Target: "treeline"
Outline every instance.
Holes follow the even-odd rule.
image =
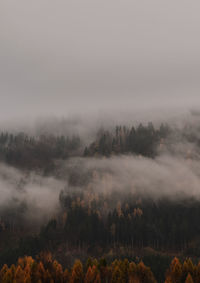
[[[116,260],[109,265],[105,259],[97,260],[89,259],[85,265],[85,266],[78,260],[76,261],[71,269],[64,269],[56,260],[52,260],[51,254],[48,253],[40,255],[35,261],[32,257],[19,258],[17,264],[10,267],[9,269],[5,264],[0,271],[0,283],[29,283],[33,282],[49,283],[96,283],[113,282],[126,283],[126,282],[157,283],[150,269],[141,262],[137,264],[129,261],[125,259],[124,261]]]
[[[61,193],[60,200],[61,205],[59,214],[42,227],[39,233],[33,235],[26,232],[30,224],[22,221],[17,225],[13,226],[12,222],[7,222],[7,217],[1,220],[0,238],[2,242],[0,258],[0,265],[4,262],[12,263],[13,255],[22,256],[26,254],[35,255],[45,249],[55,252],[61,249],[63,254],[67,251],[77,250],[85,255],[101,255],[113,250],[119,253],[123,253],[131,255],[137,250],[141,251],[150,248],[158,253],[167,252],[200,257],[200,226],[199,222],[200,208],[200,201],[193,199],[186,199],[175,201],[164,198],[156,201],[149,199],[143,199],[137,196],[131,195],[124,196],[111,194],[110,197],[96,196],[88,194],[86,199],[81,196],[66,196]],[[5,247],[6,240],[9,243]],[[9,241],[8,234],[11,237]]]
[[[194,265],[191,259],[188,259],[181,264],[181,263],[178,258],[175,257],[172,262],[170,266],[170,267],[166,273],[166,278],[165,283],[199,283],[200,281],[200,262],[196,265]]]
[[[154,200],[131,194],[125,195],[121,193],[116,194],[112,193],[109,197],[105,198],[100,195],[97,197],[88,194],[87,200],[82,196],[74,197],[61,195],[60,200],[63,207],[64,230],[65,238],[72,244],[93,244],[105,246],[115,245],[128,246],[131,248],[136,248],[151,247],[158,250],[168,250],[185,251],[189,249],[191,243],[195,240],[199,239],[200,231],[199,217],[200,213],[200,201],[188,198],[176,201],[165,198],[158,200]],[[197,247],[193,252],[200,255],[200,251]]]
[[[138,155],[142,155],[148,157],[153,157],[156,155],[156,151],[158,144],[163,143],[163,139],[164,139],[170,134],[170,129],[168,125],[161,125],[157,130],[151,122],[146,126],[141,124],[137,127],[129,128],[125,126],[117,126],[114,132],[104,131],[99,132],[98,136],[95,142],[93,142],[90,146],[85,148],[84,155],[89,156],[102,155],[109,156],[112,154],[118,154],[133,153]]]
[[[21,133],[14,134],[6,132],[0,132],[0,161],[5,162],[10,165],[21,168],[32,169],[37,169],[46,168],[50,170],[54,165],[54,159],[64,159],[75,154],[81,156],[82,152],[80,148],[82,144],[80,137],[76,136],[70,137],[63,136],[45,135],[38,136],[36,137]],[[104,131],[99,131],[95,142],[84,149],[84,156],[90,156],[101,155],[110,156],[111,154],[126,153],[132,153],[149,157],[154,157],[155,155],[158,144],[162,144],[171,131],[168,125],[161,125],[157,130],[151,122],[146,127],[141,124],[137,127],[129,128],[125,126],[117,126],[114,132]]]
[[[54,162],[55,159],[64,159],[71,155],[80,148],[81,142],[78,136],[71,137],[71,138],[63,136],[44,135],[36,137],[30,136],[23,133],[13,134],[1,132],[0,136],[0,161],[19,168],[28,169],[43,169],[47,171],[52,170],[55,165]]]
[[[161,281],[157,281],[150,268],[145,265],[142,261],[138,263],[126,259],[122,260],[115,260],[109,264],[103,258],[99,260],[95,259],[89,258],[84,265],[80,260],[76,260],[74,264],[71,268],[63,268],[61,264],[57,260],[53,260],[51,253],[42,253],[34,259],[30,257],[19,258],[16,265],[12,264],[10,268],[5,264],[0,271],[0,282],[3,283],[41,283],[86,283],[156,283]],[[163,276],[165,279],[161,282],[170,283],[200,283],[200,262],[196,266],[189,257],[182,264],[176,256],[172,261],[168,269]]]
[[[167,138],[173,135],[174,143],[185,139],[191,143],[193,143],[199,147],[200,142],[195,128],[193,133],[186,127],[181,130],[171,128],[166,124],[162,124],[157,128],[151,123],[144,125],[140,123],[137,127],[116,126],[115,130],[97,130],[96,140],[84,148],[86,149],[83,152],[82,148],[83,144],[79,136],[75,136],[69,137],[61,135],[62,136],[48,135],[41,135],[36,137],[23,133],[16,133],[0,132],[0,161],[19,168],[26,169],[44,169],[42,170],[52,172],[56,165],[54,160],[59,159],[65,159],[72,156],[80,156],[84,155],[85,157],[106,156],[108,157],[114,154],[128,154],[130,153],[152,158],[158,154],[158,147],[162,148],[166,143]]]
[[[137,127],[129,128],[125,126],[117,126],[114,132],[104,131],[99,131],[97,135],[96,141],[85,148],[84,153],[82,151],[82,143],[79,136],[65,137],[67,136],[41,135],[36,137],[28,135],[24,133],[19,133],[15,134],[6,132],[0,132],[0,161],[19,168],[33,170],[38,169],[38,170],[42,169],[47,172],[51,172],[55,167],[55,159],[64,159],[76,155],[92,156],[101,155],[109,156],[113,154],[120,154],[132,153],[149,157],[155,157],[157,150],[157,146],[163,144],[166,137],[170,134],[171,130],[168,125],[161,125],[157,130],[151,122],[146,127],[141,124]]]

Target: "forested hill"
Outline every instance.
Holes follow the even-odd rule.
[[[70,156],[76,155],[79,151],[81,144],[80,137],[76,136],[71,137],[47,135],[48,136],[43,135],[36,137],[30,136],[24,133],[12,134],[13,133],[2,132],[0,135],[0,161],[19,168],[26,169],[36,169],[43,170],[47,172],[52,171],[55,165],[54,160],[57,159],[65,159]]]
[[[20,169],[37,170],[46,173],[52,174],[56,167],[56,160],[64,160],[73,157],[97,157],[104,156],[109,157],[113,155],[126,154],[132,154],[139,155],[150,158],[154,158],[167,146],[168,151],[177,149],[172,146],[179,143],[183,144],[183,140],[188,144],[193,144],[196,151],[200,146],[200,141],[199,137],[200,129],[194,125],[189,124],[182,128],[173,128],[167,124],[162,124],[158,127],[156,127],[151,123],[144,125],[140,123],[138,126],[126,127],[128,126],[117,126],[111,130],[96,129],[96,135],[93,131],[93,142],[89,143],[81,136],[66,136],[62,135],[58,136],[52,134],[50,135],[31,136],[22,132],[16,133],[0,132],[0,161]]]
[[[95,141],[84,149],[86,143],[83,137],[45,135],[34,137],[23,134],[0,133],[0,170],[1,192],[0,219],[0,268],[5,264],[11,265],[16,262],[18,257],[23,257],[27,255],[34,257],[44,251],[50,251],[63,265],[71,264],[77,257],[83,261],[90,256],[99,258],[103,257],[110,261],[126,257],[131,261],[137,257],[143,260],[148,257],[153,272],[157,278],[163,278],[157,282],[164,282],[166,262],[170,256],[190,257],[194,260],[200,260],[200,227],[199,223],[200,207],[199,177],[200,167],[199,163],[200,133],[198,126],[176,129],[162,124],[157,128],[150,122],[149,124],[131,128],[118,126],[114,130],[105,131],[96,129],[97,135],[93,135]],[[3,267],[0,277],[16,276],[21,267]],[[165,282],[185,282],[186,276],[185,265],[178,281],[173,281],[170,274]],[[196,280],[199,265],[190,272],[192,279]],[[65,274],[61,272],[63,276],[72,276],[71,272]],[[96,282],[125,282],[119,281],[93,281]],[[113,269],[114,274],[120,274],[119,267],[115,273]],[[86,269],[81,281],[87,275]],[[164,271],[160,266],[163,260]],[[52,266],[52,279],[55,274]],[[37,282],[28,280],[19,282]],[[178,263],[176,268],[182,269]],[[53,282],[68,282],[62,280]],[[150,282],[136,280],[135,282]],[[139,155],[146,157],[142,159]]]
[[[41,170],[46,173],[51,172],[55,169],[55,160],[64,159],[75,156],[95,156],[100,155],[109,156],[112,154],[120,154],[133,153],[149,157],[154,157],[156,154],[157,148],[170,133],[170,129],[168,125],[162,125],[156,130],[151,122],[146,127],[141,124],[137,127],[129,128],[125,126],[117,126],[115,131],[98,131],[95,142],[86,146],[85,151],[83,146],[85,143],[82,139],[82,137],[76,136],[63,136],[48,135],[32,136],[20,132],[15,134],[6,132],[0,132],[0,161],[18,168],[33,170]]]
[[[170,134],[170,129],[168,125],[161,125],[157,130],[151,122],[146,127],[141,124],[137,127],[128,128],[125,126],[117,126],[114,132],[106,131],[101,131],[98,135],[97,139],[91,144],[85,148],[84,155],[89,156],[102,155],[109,156],[113,154],[121,154],[132,153],[148,157],[154,157],[156,154],[158,145],[162,144],[163,140]]]

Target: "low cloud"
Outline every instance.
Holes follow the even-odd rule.
[[[66,169],[69,173],[69,168],[74,168],[74,171],[83,176],[90,176],[85,184],[76,183],[78,188],[83,191],[87,188],[94,192],[107,195],[114,192],[120,192],[124,194],[130,193],[137,194],[155,199],[166,197],[174,198],[186,196],[189,197],[200,197],[200,189],[199,185],[200,181],[200,165],[198,160],[187,159],[183,157],[163,154],[155,159],[144,158],[132,155],[126,156],[116,156],[109,158],[79,158],[71,161],[71,163],[67,164]]]
[[[47,178],[37,175],[33,173],[27,174],[14,168],[7,166],[4,164],[0,164],[0,209],[1,215],[10,215],[14,218],[19,218],[25,221],[29,224],[40,223],[40,224],[54,216],[58,212],[59,208],[59,194],[64,185],[61,181],[59,181],[52,177]]]

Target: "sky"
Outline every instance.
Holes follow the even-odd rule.
[[[170,0],[166,1],[156,0],[147,1],[141,0],[38,0],[31,1],[22,0],[0,0],[0,120],[7,120],[43,116],[66,116],[79,113],[101,113],[101,111],[131,111],[151,109],[167,109],[179,107],[187,108],[200,106],[200,19],[199,15],[200,1]]]

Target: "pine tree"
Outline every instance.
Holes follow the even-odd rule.
[[[194,282],[190,273],[189,272],[185,281],[185,283],[194,283]]]
[[[82,283],[83,281],[84,276],[83,272],[83,268],[82,263],[78,260],[74,263],[74,267],[73,265],[70,281],[70,283]]]

